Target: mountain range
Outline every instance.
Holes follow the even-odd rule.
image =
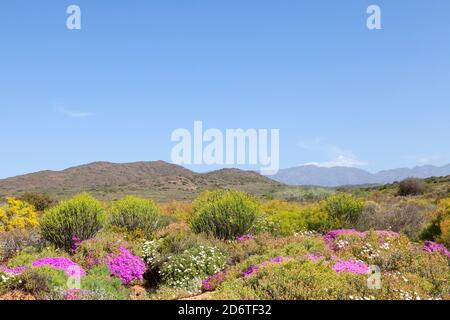
[[[207,173],[197,173],[180,166],[161,161],[140,162],[120,164],[107,162],[97,162],[70,168],[60,171],[43,171],[0,180],[0,198],[8,196],[19,196],[28,191],[44,192],[56,198],[65,198],[82,191],[86,191],[101,199],[114,199],[127,195],[134,195],[152,198],[159,201],[182,200],[190,200],[204,190],[216,188],[233,188],[259,195],[269,192],[278,188],[281,184],[252,171],[244,171],[237,169],[224,169]]]
[[[401,168],[381,171],[376,173],[372,173],[358,168],[342,167],[321,167],[313,165],[307,165],[280,170],[277,174],[270,178],[285,184],[299,186],[318,186],[333,187],[355,185],[366,185],[385,184],[403,180],[410,177],[423,178],[427,178],[435,176],[445,176],[450,175],[450,164],[442,167],[429,165],[421,166],[417,166],[413,168]]]
[[[19,196],[28,191],[44,192],[58,199],[69,197],[79,192],[86,191],[101,199],[116,199],[126,195],[134,195],[152,198],[159,201],[184,200],[190,200],[196,197],[201,191],[217,188],[233,188],[248,192],[258,196],[281,190],[290,186],[318,186],[331,187],[355,185],[376,185],[390,183],[410,177],[426,178],[434,176],[445,176],[450,175],[450,165],[441,167],[431,166],[425,166],[381,171],[374,174],[361,169],[345,167],[336,167],[328,168],[308,165],[282,170],[275,176],[267,177],[253,171],[245,171],[237,169],[223,169],[206,173],[197,173],[183,167],[162,161],[117,164],[108,162],[96,162],[70,168],[60,171],[42,171],[0,180],[0,198],[8,196]]]

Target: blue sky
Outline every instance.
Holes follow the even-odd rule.
[[[0,4],[0,98],[1,124],[0,178],[45,169],[58,169],[99,160],[125,162],[159,159],[169,161],[172,146],[169,135],[177,128],[192,128],[194,120],[201,120],[207,128],[280,128],[280,160],[282,168],[308,163],[325,165],[346,164],[374,171],[397,167],[431,164],[439,165],[450,163],[450,4],[448,0],[421,1],[341,0],[270,0],[154,0],[112,1],[14,0]],[[82,30],[72,32],[66,28],[66,8],[71,4],[80,5],[82,12]],[[369,31],[366,27],[366,9],[371,4],[380,5],[382,12],[382,30]],[[213,169],[205,166],[192,166],[194,170],[201,171]]]

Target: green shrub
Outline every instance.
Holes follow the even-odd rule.
[[[243,192],[232,190],[218,190],[220,191],[207,192],[201,195],[193,204],[193,215],[190,224],[193,231],[197,233],[204,233],[211,234],[220,239],[235,239],[238,235],[243,235],[249,232],[253,226],[257,217],[261,212],[260,207],[257,201],[247,194]]]
[[[254,235],[261,234],[270,234],[273,236],[277,236],[281,235],[281,228],[280,224],[276,221],[273,220],[269,215],[265,214],[258,214],[254,222],[253,226],[250,230],[250,233]]]
[[[67,253],[58,249],[55,249],[51,247],[47,247],[41,250],[35,247],[26,247],[20,251],[14,256],[8,260],[8,267],[18,267],[26,265],[29,265],[36,260],[43,258],[50,257],[68,257]]]
[[[399,183],[399,187],[398,194],[401,196],[422,195],[425,192],[426,186],[425,182],[423,180],[415,178],[409,178],[404,180]]]
[[[24,201],[34,206],[34,208],[38,211],[44,211],[52,207],[55,203],[55,201],[48,195],[44,193],[32,192],[25,192],[19,199],[19,200]]]
[[[47,266],[43,266],[38,268],[29,268],[22,273],[19,278],[21,281],[21,285],[20,289],[23,291],[31,294],[39,300],[43,300],[54,299],[57,294],[67,289],[67,283],[68,279],[63,270],[58,270]],[[63,295],[61,294],[57,299],[62,299]]]
[[[348,299],[350,295],[362,295],[362,291],[358,294],[366,285],[365,277],[346,274],[341,274],[334,272],[327,264],[291,260],[281,264],[270,264],[256,272],[255,274],[245,278],[226,280],[219,288],[215,296],[218,299],[232,299],[239,300],[246,299],[269,300],[297,300]]]
[[[142,233],[143,236],[149,238],[153,237],[155,231],[162,226],[162,221],[159,207],[151,200],[143,199],[132,196],[128,196],[112,204],[108,218],[108,225],[125,229],[129,232],[135,232]]]
[[[104,211],[101,203],[86,193],[82,193],[67,201],[62,202],[57,206],[46,211],[41,220],[41,226],[42,234],[44,238],[58,247],[69,250],[75,237],[81,240],[86,240],[92,238],[102,227]]]
[[[129,289],[122,285],[122,283],[119,278],[115,277],[111,277],[110,273],[107,267],[103,265],[95,268],[89,271],[88,275],[82,278],[81,285],[82,290],[80,299],[85,300],[127,300],[130,294]]]
[[[310,202],[319,201],[335,193],[334,189],[321,188],[314,187],[310,188],[291,188],[276,193],[275,196],[277,198],[283,199],[290,202]]]
[[[340,222],[345,226],[352,225],[356,223],[363,210],[364,206],[364,202],[350,195],[344,194],[342,193],[331,196],[324,200],[323,204],[326,211],[330,216],[332,218]]]
[[[420,234],[427,220],[427,218],[434,209],[434,206],[425,200],[411,199],[403,199],[399,202],[394,204],[388,204],[378,205],[377,203],[369,201],[366,203],[362,213],[357,222],[356,226],[359,231],[366,231],[371,229],[376,230],[390,230],[403,233],[414,240],[418,239]]]
[[[307,230],[325,232],[337,226],[330,217],[328,213],[319,205],[313,205],[303,206],[299,204],[278,200],[274,200],[268,202],[263,205],[263,210],[267,213],[269,217],[279,228],[280,233],[285,236],[294,234],[303,230]]]

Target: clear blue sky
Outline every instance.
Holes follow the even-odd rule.
[[[450,2],[446,0],[371,0],[270,0],[155,0],[111,1],[15,0],[2,2],[0,6],[0,102],[1,120],[0,178],[45,169],[58,169],[99,160],[122,162],[160,159],[170,161],[171,133],[175,128],[192,128],[194,120],[203,120],[205,127],[228,128],[279,128],[281,136],[281,168],[314,162],[325,165],[346,163],[372,171],[389,168],[427,164],[450,164]],[[80,5],[82,12],[82,31],[66,30],[66,7],[71,4]],[[369,4],[378,4],[382,11],[382,30],[370,31],[366,28],[366,10]],[[191,168],[200,171],[211,169],[202,166]]]

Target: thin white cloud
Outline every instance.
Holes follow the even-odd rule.
[[[60,113],[68,117],[73,118],[85,118],[93,116],[95,114],[88,112],[83,112],[71,110],[69,110],[63,107],[60,107],[56,110]]]
[[[409,163],[409,165],[414,166],[419,165],[417,166],[430,165],[444,165],[449,162],[449,157],[443,154],[439,153],[431,153],[429,154],[411,154],[402,156],[401,158]]]
[[[316,166],[329,168],[334,167],[358,167],[367,166],[368,162],[358,160],[355,156],[338,155],[336,159],[329,161],[320,163],[318,162],[312,162],[304,164],[306,165],[314,165]]]
[[[416,161],[417,161],[417,163],[421,165],[432,164],[436,163],[442,160],[442,156],[438,154],[431,154],[433,155],[429,155],[419,156]]]
[[[299,143],[299,147],[305,150],[312,151],[316,153],[320,153],[332,159],[331,160],[322,162],[309,162],[303,165],[313,165],[321,167],[361,167],[369,165],[369,163],[365,161],[359,159],[352,151],[344,149],[338,146],[324,142],[321,138],[317,138],[309,141],[302,141]]]

